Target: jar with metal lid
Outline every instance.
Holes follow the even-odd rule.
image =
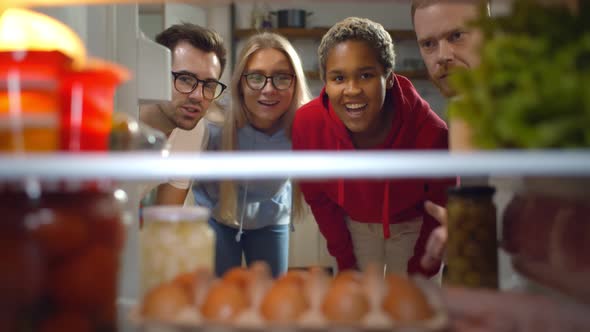
[[[191,207],[175,206],[151,206],[142,209],[144,224],[140,235],[141,247],[141,273],[142,283],[141,287],[144,294],[150,289],[164,282],[169,281],[179,274],[193,271],[197,268],[203,267],[213,269],[215,237],[213,230],[209,227],[208,220],[211,211],[207,208],[196,206]]]
[[[469,187],[456,187],[449,189],[447,206],[448,218],[448,232],[447,255],[448,274],[446,280],[450,284],[469,287],[479,287],[496,289],[498,285],[498,246],[496,226],[496,208],[492,200],[495,189],[488,186],[473,186]]]

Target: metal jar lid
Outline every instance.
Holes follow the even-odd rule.
[[[449,196],[471,197],[478,196],[492,196],[495,192],[495,188],[490,186],[485,186],[470,186],[452,187],[447,190]]]
[[[196,206],[184,207],[180,205],[161,205],[157,206],[143,207],[142,212],[143,218],[145,222],[155,221],[172,222],[202,221],[206,222],[208,220],[210,213],[210,209],[200,206]]]

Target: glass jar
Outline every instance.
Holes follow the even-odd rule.
[[[121,223],[119,205],[111,191],[84,190],[66,191],[59,185],[50,190],[42,185],[36,191],[29,188],[3,187],[0,191],[0,214],[4,217],[2,228],[2,244],[8,246],[0,250],[4,267],[0,269],[0,279],[8,294],[3,289],[1,298],[12,303],[8,319],[12,331],[53,330],[116,331],[116,302],[119,261],[124,239],[124,227]],[[0,299],[0,309],[5,307]]]
[[[213,230],[208,226],[209,209],[197,206],[190,207],[176,206],[152,206],[143,208],[142,212],[144,223],[141,232],[141,263],[142,293],[144,294],[150,289],[164,282],[169,281],[179,274],[193,271],[201,266],[213,270],[215,236]]]
[[[524,288],[531,288],[536,292],[554,294],[556,290],[578,301],[590,303],[590,254],[590,224],[587,219],[590,214],[590,199],[587,194],[590,183],[590,177],[573,176],[569,177],[547,177],[524,177],[519,187],[515,188],[516,192],[502,216],[502,247],[510,255],[512,266],[516,272],[525,276],[522,280]]]
[[[474,186],[470,187],[456,187],[449,189],[447,206],[448,218],[448,232],[447,255],[448,274],[446,279],[448,283],[459,286],[473,287],[477,288],[481,287],[494,289],[498,289],[498,246],[496,226],[496,209],[492,199],[495,189],[487,186]]]
[[[65,73],[60,79],[61,116],[60,149],[67,151],[108,151],[109,135],[111,131],[115,92],[118,85],[127,79],[129,75],[126,70],[112,63],[103,62],[95,59],[83,70],[78,71],[72,70]]]
[[[58,95],[59,78],[71,63],[71,59],[58,51],[17,51],[13,52],[0,52],[0,151],[7,152],[23,152],[27,151],[42,152],[52,152],[58,149],[59,116],[60,106]]]

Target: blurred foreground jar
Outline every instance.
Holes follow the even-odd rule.
[[[590,186],[590,177],[573,176],[575,177],[527,177],[522,179],[522,184],[508,205],[502,217],[502,248],[510,254],[513,268],[529,280],[533,280],[535,285],[527,284],[539,290],[538,284],[557,290],[585,303],[590,304],[590,237],[590,198],[587,191]]]
[[[116,89],[121,83],[129,79],[129,71],[115,64],[96,59],[92,59],[82,70],[72,70],[64,73],[60,81],[60,95],[62,107],[61,112],[60,149],[67,151],[106,151],[109,147],[109,135],[111,131],[114,106],[114,97]]]
[[[39,191],[3,186],[0,190],[0,214],[2,221],[0,236],[0,331],[116,331],[116,304],[119,258],[124,240],[124,229],[121,223],[119,205],[110,191],[85,190],[74,191],[48,190],[43,185]]]
[[[191,207],[175,206],[152,206],[143,208],[142,212],[144,223],[141,232],[141,268],[142,290],[144,294],[153,287],[170,280],[181,273],[192,271],[199,267],[206,267],[213,271],[215,236],[213,230],[209,228],[208,221],[210,212],[208,208],[195,206]]]
[[[43,152],[54,151],[58,150],[60,104],[58,96],[58,87],[61,74],[71,65],[71,59],[58,51],[15,51],[13,52],[0,52],[0,152],[21,152],[28,151]]]
[[[487,186],[475,186],[471,187],[457,187],[449,189],[447,206],[448,216],[448,235],[447,254],[448,276],[446,280],[449,284],[470,287],[480,287],[496,289],[498,285],[498,250],[496,230],[496,209],[492,200],[495,189]]]

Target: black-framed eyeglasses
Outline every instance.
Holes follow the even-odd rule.
[[[201,82],[203,97],[209,100],[213,100],[221,96],[222,92],[228,87],[220,82],[216,80],[211,79],[205,80],[201,80],[192,74],[183,72],[177,72],[171,71],[174,78],[174,86],[177,91],[181,93],[187,94],[192,93],[198,86]]]
[[[280,90],[286,90],[290,88],[295,78],[295,75],[286,73],[276,74],[272,76],[268,76],[258,73],[249,73],[242,76],[245,77],[248,87],[254,90],[262,90],[266,85],[269,79],[271,79],[272,84],[275,89]]]

